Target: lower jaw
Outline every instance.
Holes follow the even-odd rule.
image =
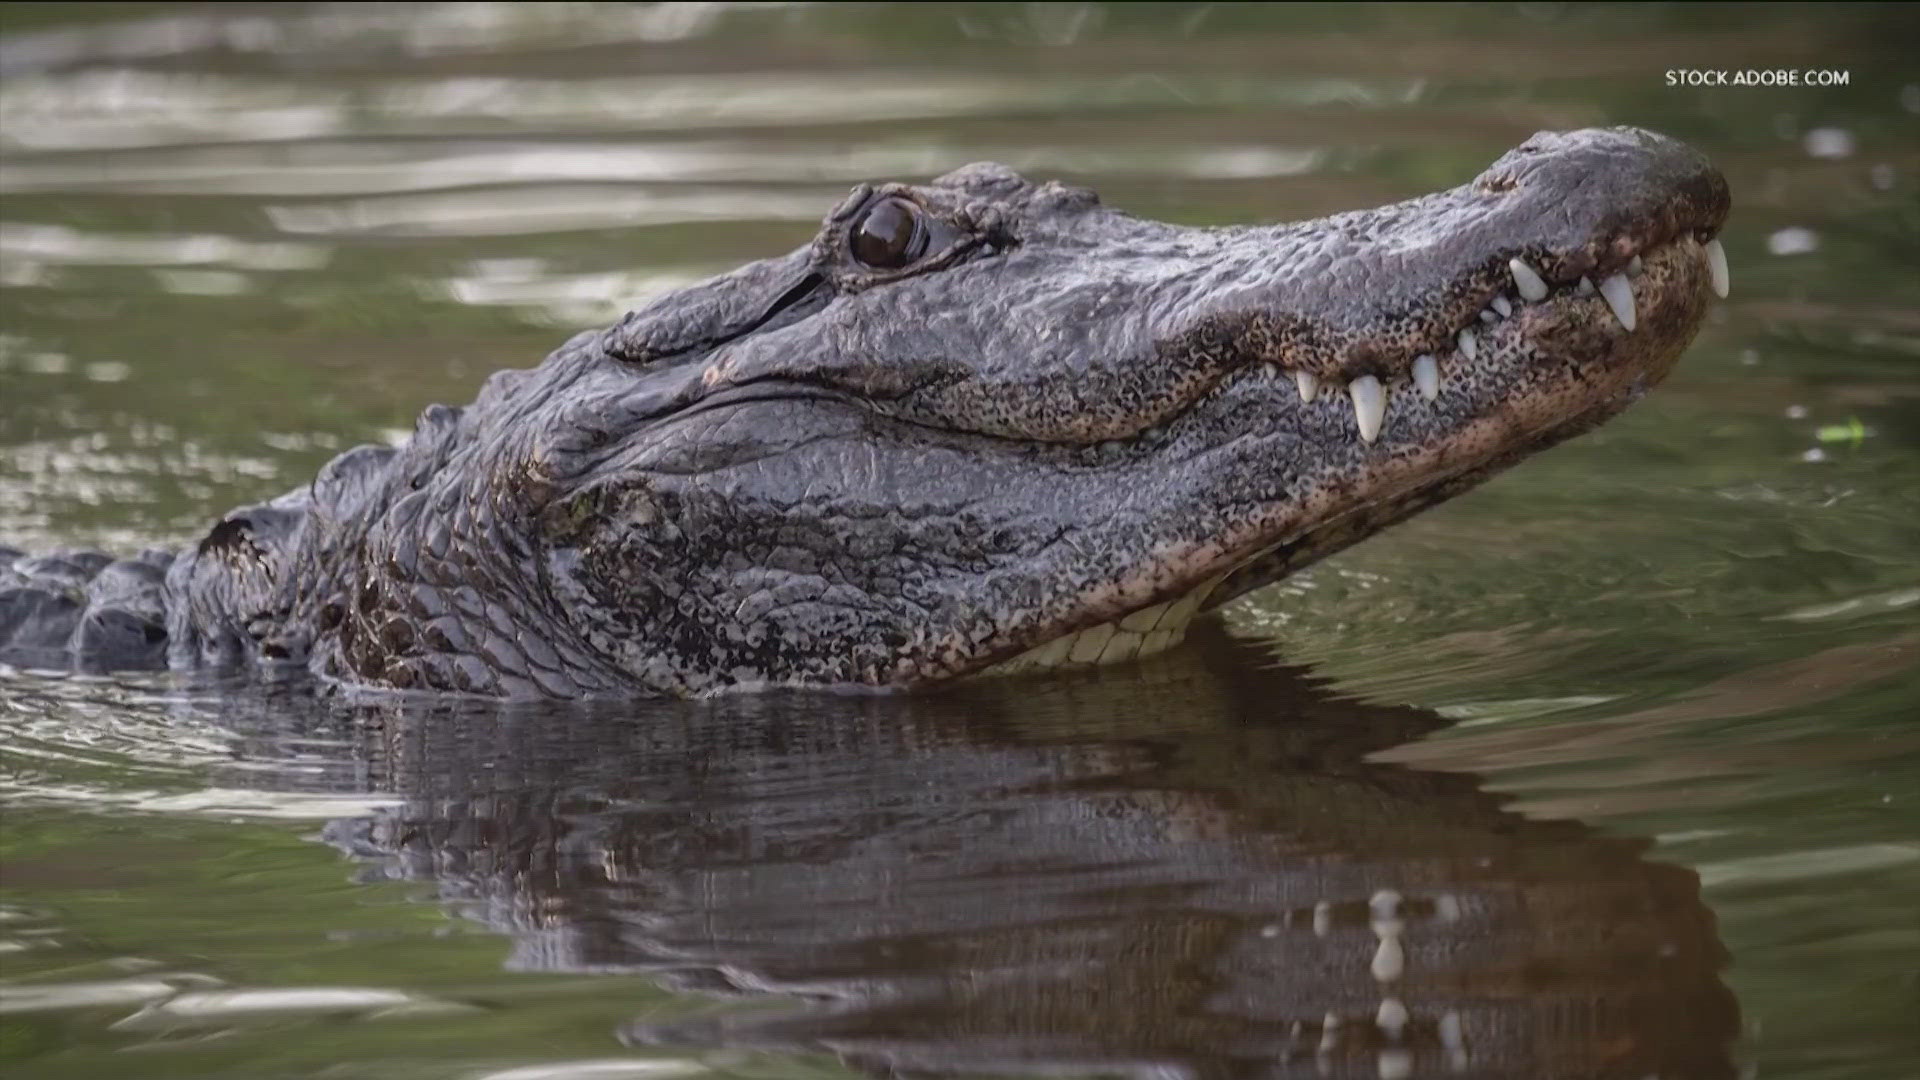
[[[1182,643],[1194,616],[1208,608],[1211,595],[1227,575],[1223,572],[1207,579],[1183,596],[1133,612],[1116,621],[1075,631],[980,670],[975,677],[987,677],[1118,664],[1156,655]]]
[[[1481,461],[1459,462],[1453,471],[1414,482],[1399,490],[1380,493],[1377,497],[1303,531],[1292,532],[1288,540],[1270,543],[1213,573],[1181,597],[1129,613],[1116,620],[1068,633],[974,672],[970,677],[984,678],[1115,665],[1157,655],[1181,644],[1193,619],[1263,585],[1270,584],[1482,482],[1538,449],[1594,426],[1619,409],[1600,402],[1591,410],[1560,421],[1550,429],[1531,432],[1531,439]],[[1636,381],[1657,381],[1663,369],[1642,374]]]

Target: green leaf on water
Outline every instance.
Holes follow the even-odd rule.
[[[1832,443],[1849,442],[1856,446],[1862,442],[1868,431],[1857,417],[1850,417],[1846,424],[1828,425],[1817,428],[1816,439],[1823,443]]]

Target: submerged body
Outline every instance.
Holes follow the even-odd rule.
[[[759,684],[919,685],[977,673],[1120,661],[1172,646],[1193,616],[1388,526],[1618,412],[1671,369],[1727,278],[1716,236],[1729,206],[1725,182],[1696,151],[1646,131],[1613,129],[1536,135],[1465,186],[1386,207],[1290,225],[1197,229],[1144,221],[1102,207],[1093,193],[975,164],[924,186],[860,187],[831,212],[813,244],[652,302],[609,330],[575,336],[536,369],[496,374],[468,409],[428,408],[406,447],[350,450],[299,491],[227,514],[189,551],[116,561],[90,552],[37,558],[0,548],[0,660],[93,667],[299,665],[342,685],[515,697],[706,693]]]

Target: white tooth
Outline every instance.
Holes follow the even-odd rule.
[[[1154,629],[1163,617],[1169,605],[1164,602],[1132,613],[1120,619],[1120,629],[1136,633],[1145,633]]]
[[[1332,927],[1332,906],[1330,902],[1324,899],[1316,902],[1313,912],[1313,931],[1317,937],[1327,937]]]
[[[1579,281],[1576,290],[1576,294],[1581,297],[1590,297],[1596,294],[1596,289],[1588,277],[1582,276]]]
[[[1630,285],[1624,274],[1616,273],[1600,283],[1599,290],[1602,297],[1624,329],[1631,331],[1635,329],[1637,322],[1635,307]]]
[[[1439,376],[1436,359],[1432,355],[1423,354],[1415,358],[1412,367],[1412,378],[1421,395],[1429,401],[1436,401],[1439,390]]]
[[[1509,260],[1509,270],[1515,282],[1517,290],[1523,299],[1530,301],[1538,301],[1546,298],[1548,287],[1542,277],[1528,264],[1523,259],[1515,258]]]
[[[1498,294],[1491,301],[1492,308],[1503,318],[1512,317],[1512,305],[1503,294]]]
[[[1351,380],[1348,389],[1355,412],[1360,435],[1365,442],[1371,443],[1376,439],[1383,425],[1387,401],[1386,390],[1375,376],[1367,375]]]
[[[1632,276],[1637,276],[1643,272],[1644,266],[1642,257],[1637,254],[1629,261],[1627,273]]]
[[[1298,391],[1303,403],[1310,403],[1315,400],[1318,392],[1319,382],[1318,378],[1311,373],[1304,371],[1299,371],[1294,374]]]
[[[1716,238],[1707,242],[1704,246],[1709,270],[1712,289],[1717,296],[1723,299],[1728,298],[1730,291],[1730,275],[1723,244]]]
[[[1477,314],[1480,321],[1487,324],[1491,324],[1497,320],[1498,316],[1490,309],[1484,309]]]
[[[1106,644],[1113,634],[1113,627],[1108,623],[1081,632],[1076,635],[1068,655],[1073,662],[1079,664],[1089,664],[1097,662]]]
[[[1471,329],[1463,329],[1458,332],[1457,341],[1459,350],[1467,359],[1472,360],[1477,358],[1477,339]]]

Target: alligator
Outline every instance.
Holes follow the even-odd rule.
[[[1718,235],[1730,205],[1726,181],[1697,150],[1642,129],[1539,132],[1462,186],[1387,206],[1290,224],[1184,228],[1115,212],[1084,187],[1031,182],[999,164],[971,164],[925,184],[859,185],[832,210],[812,243],[642,305],[608,329],[575,335],[536,368],[495,373],[468,408],[428,407],[403,447],[360,446],[335,458],[304,488],[228,514],[180,554],[0,553],[0,658],[22,666],[307,669],[333,687],[523,698],[697,696],[762,685],[922,686],[970,676],[1127,661],[1175,646],[1193,618],[1396,523],[1616,414],[1668,373],[1729,281]]]

